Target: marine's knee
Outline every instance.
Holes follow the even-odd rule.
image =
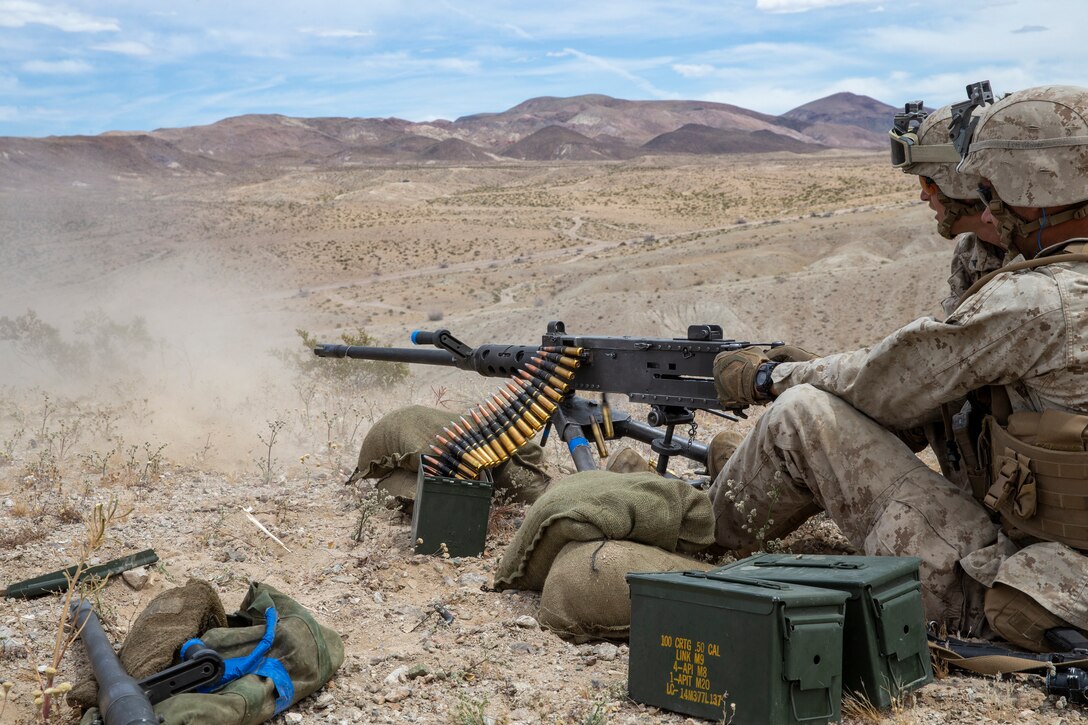
[[[816,421],[829,421],[836,408],[847,404],[835,396],[808,384],[802,384],[788,389],[778,396],[763,417],[770,416],[767,424],[781,426],[802,426],[807,427]]]

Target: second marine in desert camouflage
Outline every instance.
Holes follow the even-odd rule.
[[[1020,91],[983,106],[984,98],[952,108],[961,173],[979,177],[984,219],[996,227],[1013,263],[974,282],[945,320],[921,318],[901,327],[871,347],[800,362],[775,363],[751,348],[720,355],[715,366],[719,395],[735,403],[773,403],[722,470],[711,489],[718,544],[738,550],[755,545],[757,528],[768,537],[785,535],[816,511],[825,510],[857,548],[868,554],[919,556],[926,617],[963,634],[998,635],[1025,648],[1043,652],[1047,630],[1065,625],[1088,630],[1088,602],[1078,595],[1088,581],[1088,429],[1088,102],[1088,88],[1047,86]],[[972,457],[964,455],[967,482],[955,483],[925,465],[895,433],[934,422],[942,408],[968,399],[968,429],[977,433]]]

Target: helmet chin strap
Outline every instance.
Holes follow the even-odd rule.
[[[1002,245],[1008,248],[1014,245],[1017,238],[1027,239],[1035,232],[1037,236],[1037,252],[1042,250],[1042,233],[1045,228],[1057,226],[1069,221],[1088,217],[1088,201],[1066,210],[1048,215],[1044,209],[1041,218],[1030,222],[1023,219],[1009,208],[1003,201],[995,198],[987,205],[995,221]]]
[[[950,198],[941,191],[937,191],[937,199],[943,207],[945,212],[942,218],[938,223],[938,234],[947,239],[954,239],[956,235],[952,230],[953,226],[961,219],[971,215],[980,213],[980,204],[976,201],[970,201]]]

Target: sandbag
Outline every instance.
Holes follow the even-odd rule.
[[[695,552],[714,542],[714,521],[709,496],[681,480],[663,478],[651,472],[625,474],[595,470],[577,473],[551,486],[527,512],[523,523],[504,553],[495,576],[495,589],[542,589],[553,560],[566,544],[571,541],[630,540],[672,551]]]
[[[126,672],[138,681],[165,669],[177,661],[178,652],[183,643],[209,629],[227,625],[227,617],[217,592],[208,582],[191,578],[186,585],[165,590],[151,600],[132,625],[119,654],[119,659]],[[95,705],[97,701],[97,684],[89,672],[87,679],[78,682],[68,694],[67,701],[84,709]]]
[[[368,432],[361,446],[357,466],[348,483],[363,479],[378,479],[377,487],[393,496],[406,509],[414,498],[421,454],[429,453],[442,429],[460,418],[460,414],[445,410],[415,405],[396,410],[382,417]],[[537,499],[550,481],[543,463],[544,451],[535,441],[527,441],[509,460],[491,470],[496,490],[515,502],[530,503]]]
[[[310,695],[326,683],[345,660],[343,644],[339,634],[317,622],[303,606],[270,586],[253,582],[239,610],[228,618],[229,626],[210,629],[201,635],[201,641],[227,659],[249,655],[265,633],[265,613],[269,607],[275,606],[279,618],[273,642],[267,658],[279,660],[289,676],[292,689],[289,700],[290,706]],[[277,694],[282,696],[271,679],[250,673],[232,682],[211,694],[186,693],[173,696],[156,705],[154,709],[164,725],[256,725],[274,717]],[[81,725],[90,725],[98,715],[93,707],[83,717]]]
[[[649,463],[638,453],[629,447],[624,447],[610,456],[606,466],[606,470],[618,473],[639,473],[653,470]]]
[[[629,635],[631,613],[629,591],[625,576],[631,572],[656,572],[689,570],[708,571],[710,565],[679,554],[671,553],[659,548],[630,541],[606,541],[602,542],[572,542],[563,547],[553,562],[543,588],[537,620],[563,638],[578,642],[596,638],[626,639]]]

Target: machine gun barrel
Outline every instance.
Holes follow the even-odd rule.
[[[529,361],[538,349],[534,346],[489,344],[470,349],[463,357],[445,349],[415,348],[395,348],[322,344],[314,348],[315,356],[329,358],[349,358],[378,361],[447,366],[475,372],[485,377],[509,377]]]
[[[72,604],[74,626],[78,628],[98,685],[98,707],[105,725],[155,725],[159,722],[147,694],[137,681],[125,671],[89,602],[82,599]]]

